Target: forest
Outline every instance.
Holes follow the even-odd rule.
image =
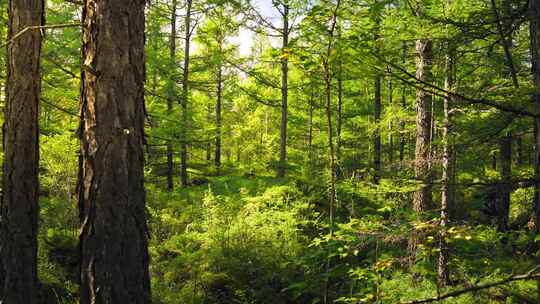
[[[540,0],[0,0],[0,102],[2,122],[0,228],[0,304],[181,304],[479,303],[540,304]]]

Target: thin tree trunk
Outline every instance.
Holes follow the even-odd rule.
[[[216,137],[215,158],[215,165],[216,171],[218,175],[220,174],[221,164],[222,137],[222,66],[220,61],[217,73],[217,86],[216,90],[217,95],[216,104]],[[221,47],[221,41],[220,44],[220,57],[222,52]]]
[[[499,140],[500,158],[500,166],[502,182],[497,199],[497,227],[498,231],[503,232],[507,231],[509,218],[509,210],[511,190],[511,174],[512,152],[512,137],[509,131]],[[515,89],[519,89],[519,85],[515,68],[511,52],[512,45],[512,41],[511,37],[507,37],[504,32],[505,28],[511,28],[511,23],[501,21],[495,0],[491,0],[491,7],[496,21],[499,34],[504,51],[508,75],[510,75]],[[510,15],[510,5],[508,1],[503,2],[507,15]]]
[[[333,133],[334,132],[332,120],[333,118],[331,102],[332,78],[331,67],[330,62],[334,44],[334,32],[336,27],[339,8],[342,1],[338,0],[337,1],[332,17],[331,28],[329,32],[329,38],[326,56],[323,60],[323,67],[325,86],[325,98],[326,108],[325,106],[328,128],[328,148],[329,166],[328,170],[329,178],[329,218],[330,236],[333,237],[334,229],[334,206],[337,200],[336,193],[336,168],[335,151]],[[323,300],[323,303],[326,304],[330,303],[329,290],[329,281],[328,277],[325,281]],[[326,273],[328,276],[330,269],[330,253],[328,252],[327,260],[325,267]]]
[[[288,56],[289,34],[289,6],[286,0],[283,5],[283,11],[282,48],[281,71],[282,80],[281,83],[281,93],[282,95],[281,110],[280,145],[280,156],[277,177],[284,177],[286,172],[287,162],[287,143],[288,99]]]
[[[177,74],[175,73],[176,66],[176,18],[177,0],[172,0],[171,27],[171,34],[169,39],[170,47],[170,63],[169,72],[171,76],[169,80],[170,82],[169,95],[167,101],[167,112],[169,115],[172,113],[174,101],[176,98],[176,77],[173,76]],[[167,141],[167,188],[170,192],[174,189],[173,178],[174,174],[173,153],[173,145],[171,141]]]
[[[308,130],[308,153],[310,162],[310,166],[313,165],[313,124],[314,104],[314,90],[312,86],[311,91],[311,93],[309,103],[309,109]]]
[[[374,183],[379,183],[381,175],[381,134],[380,129],[381,107],[381,76],[376,73],[374,81],[374,121],[375,125],[374,144]]]
[[[389,145],[388,150],[389,164],[392,165],[394,160],[394,149],[393,128],[393,124],[391,119],[388,124],[389,130],[388,139],[388,143]],[[393,103],[393,83],[391,78],[388,78],[388,105],[391,110]]]
[[[187,136],[188,118],[189,88],[190,50],[192,30],[191,28],[192,0],[186,0],[185,30],[184,60],[182,86],[182,99],[181,103],[182,109],[182,128],[181,132],[182,136],[181,141],[181,150],[180,154],[181,158],[181,168],[180,177],[182,186],[185,187],[189,184],[187,169],[188,163],[188,140]]]
[[[39,207],[38,203],[39,131],[39,104],[41,88],[40,68],[41,32],[33,29],[15,40],[7,47],[8,61],[6,92],[6,104],[4,116],[4,133],[3,144],[4,150],[3,193],[0,208],[1,228],[0,251],[3,267],[3,286],[0,286],[1,294],[0,302],[11,304],[32,304],[37,303],[38,276],[37,271],[37,243]],[[12,37],[29,26],[39,26],[44,24],[44,0],[9,0],[8,37]]]
[[[439,286],[443,287],[448,285],[450,281],[448,265],[449,255],[449,251],[448,244],[446,240],[447,234],[446,232],[450,221],[450,210],[452,210],[454,204],[453,199],[453,182],[452,184],[454,156],[453,158],[453,132],[452,127],[453,123],[452,116],[452,97],[447,94],[444,98],[444,117],[442,139],[443,148],[442,171],[442,188],[439,243],[438,276]],[[450,92],[454,91],[454,67],[455,53],[452,45],[449,45],[446,65],[445,91]]]
[[[339,180],[342,174],[341,167],[341,141],[343,110],[343,90],[342,69],[343,67],[341,57],[339,62],[338,79],[337,78],[338,85],[338,102],[336,120],[336,128],[337,126],[336,135],[336,176]]]
[[[374,141],[373,143],[374,147],[374,157],[373,161],[374,171],[373,182],[378,184],[381,177],[381,134],[380,125],[382,104],[381,103],[381,77],[380,72],[376,71],[374,82],[374,124],[375,122]],[[375,33],[373,38],[374,44],[374,52],[379,55],[380,49],[378,42],[379,37],[380,25],[381,20],[380,15],[376,15],[374,20],[375,24]]]
[[[211,153],[212,155],[212,144],[210,140],[207,142],[206,149],[206,160],[209,164],[211,162],[212,158]],[[208,104],[207,109],[207,120],[209,124],[211,123],[212,119],[212,108],[210,104]],[[211,98],[210,93],[208,97],[210,100]]]
[[[519,167],[520,166],[524,164],[523,147],[523,141],[522,136],[518,136],[516,139],[516,163]]]
[[[145,118],[144,99],[145,67],[145,0],[118,0],[114,1],[98,0],[85,0],[83,10],[83,65],[81,87],[81,155],[82,159],[79,186],[79,205],[81,226],[80,239],[81,269],[80,280],[80,304],[121,303],[148,304],[150,300],[149,262],[144,183],[144,122]]]
[[[499,190],[497,209],[497,230],[500,232],[505,232],[508,230],[509,212],[511,188],[511,174],[512,152],[512,138],[509,132],[499,140],[500,154],[500,166],[502,181]]]
[[[403,167],[403,163],[405,158],[405,148],[406,144],[405,127],[405,121],[401,119],[400,124],[400,148],[399,152],[400,166]],[[401,105],[404,111],[407,107],[406,100],[406,91],[407,85],[404,83],[403,85],[401,99]],[[407,46],[405,42],[403,44],[403,54],[402,61],[404,67],[407,61]]]

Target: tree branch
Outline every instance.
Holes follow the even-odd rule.
[[[0,45],[0,48],[6,47],[22,36],[27,32],[34,30],[53,29],[63,28],[74,27],[78,27],[82,25],[79,23],[68,23],[66,24],[42,25],[43,26],[29,26],[20,31],[13,36],[13,37],[3,44]]]
[[[433,297],[424,299],[401,302],[403,304],[414,304],[429,303],[439,301],[445,299],[459,296],[468,293],[499,286],[512,282],[516,281],[525,280],[536,279],[540,278],[540,273],[536,272],[540,269],[540,264],[525,274],[517,275],[510,276],[502,280],[490,283],[474,285],[470,287],[450,292]]]

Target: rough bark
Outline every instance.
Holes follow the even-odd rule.
[[[144,12],[145,0],[127,1],[85,0],[83,10],[83,65],[81,91],[81,154],[82,158],[79,189],[79,204],[81,225],[80,240],[81,268],[80,286],[80,304],[125,303],[146,304],[150,302],[149,264],[144,183],[144,157],[143,153],[145,112],[144,105],[145,62],[144,47],[145,17]]]
[[[289,7],[286,0],[283,5],[283,11],[282,15],[283,19],[282,40],[282,51],[283,55],[281,59],[281,93],[282,97],[281,104],[281,115],[280,138],[280,155],[277,176],[280,177],[284,177],[286,172],[287,162],[287,138],[288,104],[288,60],[289,32]]]
[[[421,88],[417,88],[416,93],[416,137],[415,160],[414,168],[416,181],[420,183],[419,188],[413,195],[413,209],[420,220],[424,217],[424,212],[430,207],[432,198],[430,146],[431,128],[431,108],[432,96]],[[432,83],[432,78],[431,68],[432,60],[432,44],[431,40],[424,39],[416,40],[416,78],[425,83]],[[412,265],[416,260],[417,245],[421,242],[422,237],[415,231],[413,231],[409,240],[408,247],[410,263]]]
[[[169,95],[167,99],[167,113],[170,115],[173,109],[173,105],[176,98],[176,79],[175,75],[176,63],[176,18],[177,0],[172,0],[171,17],[171,34],[169,38],[170,65],[169,69],[170,77],[169,81],[170,81]],[[173,146],[172,142],[168,141],[167,144],[167,189],[171,192],[174,188],[173,178],[174,174],[173,151]]]
[[[40,76],[41,31],[33,30],[25,33],[8,46],[8,62],[6,92],[6,100],[3,144],[4,148],[3,195],[0,207],[1,229],[0,251],[3,267],[3,284],[0,288],[2,295],[1,302],[12,304],[32,304],[38,302],[36,297],[38,281],[37,270],[38,198],[39,134],[39,104],[41,87]],[[39,26],[44,24],[44,0],[10,0],[9,5],[8,37],[12,37],[29,26]]]
[[[185,187],[189,184],[187,169],[188,165],[188,140],[187,136],[188,118],[189,91],[190,61],[190,51],[192,31],[191,25],[192,5],[192,0],[186,0],[186,13],[184,18],[185,34],[184,57],[182,88],[182,99],[181,103],[182,111],[181,149],[180,154],[181,160],[180,177],[182,186]]]
[[[432,196],[431,191],[430,152],[431,114],[431,106],[432,96],[419,87],[416,92],[416,139],[415,162],[415,176],[417,181],[421,183],[420,189],[414,193],[413,200],[413,208],[416,212],[421,213],[425,211],[431,203]],[[430,40],[422,39],[416,41],[416,49],[417,53],[416,64],[416,78],[425,83],[432,83],[432,77],[431,67],[432,63],[432,43]]]

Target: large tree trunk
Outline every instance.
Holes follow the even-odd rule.
[[[432,96],[419,87],[416,92],[416,140],[415,163],[415,176],[417,181],[421,183],[420,189],[414,193],[413,200],[413,208],[416,212],[421,213],[425,211],[431,203],[432,196],[431,189],[430,155],[431,111],[431,106]],[[432,43],[430,40],[422,39],[416,42],[417,59],[416,60],[416,78],[420,81],[426,83],[431,83],[432,79],[431,65],[432,63]]]
[[[170,65],[169,69],[170,77],[169,81],[170,81],[169,95],[167,99],[167,112],[169,115],[172,113],[174,101],[176,98],[176,71],[175,73],[176,65],[176,18],[177,0],[172,0],[171,27],[171,34],[169,39],[170,47]],[[167,190],[172,191],[174,187],[173,178],[174,174],[173,151],[173,145],[171,141],[167,141]]]
[[[415,179],[420,183],[419,188],[413,195],[413,209],[421,220],[424,216],[424,213],[431,204],[432,197],[430,153],[431,127],[431,108],[432,96],[420,87],[416,91],[416,139],[415,162]],[[416,78],[420,81],[426,83],[431,83],[432,79],[431,67],[432,61],[432,44],[431,40],[424,39],[416,40]],[[409,256],[411,266],[416,260],[417,244],[422,241],[422,236],[415,231],[413,231],[408,243]]]
[[[186,12],[184,21],[185,25],[185,34],[184,57],[182,88],[182,99],[181,103],[182,109],[182,128],[181,132],[182,136],[181,141],[181,149],[180,154],[181,160],[180,177],[182,186],[185,187],[189,184],[187,171],[188,161],[188,143],[187,132],[188,122],[189,84],[190,54],[190,50],[192,30],[191,28],[192,0],[186,0]]]
[[[0,208],[1,228],[0,253],[3,261],[3,284],[0,289],[2,294],[0,302],[12,304],[36,304],[36,299],[38,281],[37,272],[38,196],[39,136],[39,105],[41,85],[40,72],[41,32],[37,30],[30,30],[8,45],[8,64],[6,89],[7,99],[5,110],[4,135],[3,142],[4,148],[3,194]],[[29,26],[39,26],[44,24],[44,0],[10,0],[9,5],[8,37],[12,37]]]
[[[109,303],[134,303],[146,304],[150,302],[150,292],[148,244],[148,233],[146,219],[144,179],[144,157],[143,153],[145,112],[144,105],[145,60],[144,49],[145,16],[144,12],[145,0],[127,1],[85,0],[83,10],[83,60],[81,110],[81,154],[82,158],[79,189],[80,220],[82,224],[80,236],[81,266],[80,304]]]
[[[281,88],[282,99],[281,106],[281,116],[280,139],[280,156],[277,175],[279,177],[284,177],[285,175],[287,164],[287,143],[288,99],[288,56],[289,34],[289,7],[286,0],[283,5],[282,53],[283,53],[281,61],[281,77],[282,75]]]

